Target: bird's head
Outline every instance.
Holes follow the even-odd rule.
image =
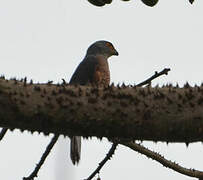
[[[91,45],[90,46],[87,51],[87,55],[103,55],[107,57],[113,56],[114,55],[118,56],[119,55],[117,51],[112,44],[113,43],[103,40],[99,41],[97,41]]]

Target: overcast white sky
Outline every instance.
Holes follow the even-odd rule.
[[[116,0],[110,5],[100,8],[93,6],[86,1],[77,0],[0,0],[0,74],[4,74],[8,78],[14,77],[21,78],[26,76],[36,82],[46,82],[50,79],[60,83],[62,78],[69,80],[78,63],[82,60],[89,45],[98,40],[103,39],[111,41],[119,52],[120,56],[110,58],[111,82],[131,84],[137,83],[152,75],[155,71],[159,71],[166,67],[172,68],[170,74],[154,81],[153,85],[158,84],[171,83],[176,84],[177,82],[181,85],[187,81],[191,84],[200,84],[203,80],[202,62],[203,58],[203,23],[202,19],[203,1],[197,1],[192,5],[186,0],[161,0],[155,8],[146,7],[140,0],[133,0],[126,2]],[[106,140],[84,140],[82,146],[82,160],[78,167],[74,167],[70,164],[69,151],[69,140],[61,137],[59,142],[54,148],[39,174],[38,180],[58,180],[80,180],[86,178],[93,171],[109,149],[110,145]],[[9,180],[14,179],[19,180],[31,172],[51,138],[36,134],[22,133],[16,130],[12,133],[7,133],[0,145],[0,179]],[[100,173],[101,179],[115,179],[119,180],[128,179],[177,179],[181,180],[192,179],[165,168],[161,165],[123,146],[119,146],[113,159],[107,163]],[[188,148],[183,144],[169,144],[144,142],[145,145],[163,154],[168,158],[179,163],[184,166],[203,170],[202,160],[203,146],[200,142],[192,144]]]

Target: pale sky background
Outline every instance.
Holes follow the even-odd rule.
[[[187,80],[190,84],[200,84],[203,80],[203,49],[203,23],[202,19],[203,1],[198,0],[192,5],[186,0],[162,0],[153,8],[148,7],[138,0],[127,2],[116,0],[110,5],[100,8],[93,6],[84,0],[0,0],[0,74],[4,74],[8,78],[14,77],[21,78],[26,76],[36,82],[46,82],[50,79],[60,83],[62,78],[69,80],[76,67],[84,56],[88,46],[95,41],[103,39],[111,41],[119,52],[120,56],[110,58],[111,82],[131,84],[137,83],[151,76],[155,71],[159,71],[166,67],[172,68],[170,74],[159,78],[154,81],[152,85],[170,83],[183,85]],[[82,159],[78,167],[72,167],[69,156],[69,139],[61,137],[40,171],[36,180],[81,180],[86,178],[92,173],[111,146],[106,140],[100,141],[95,139],[82,141]],[[46,137],[37,133],[31,134],[26,132],[22,133],[16,130],[8,133],[0,144],[0,179],[7,180],[19,180],[28,175],[34,168],[52,136]],[[121,180],[126,179],[164,179],[169,180],[174,179],[183,180],[192,179],[168,169],[157,163],[123,146],[119,146],[112,160],[107,163],[100,173],[102,180],[113,179]],[[202,158],[203,148],[202,143],[195,143],[186,148],[185,144],[172,144],[143,142],[143,144],[152,149],[156,150],[170,159],[177,162],[186,167],[203,170]]]

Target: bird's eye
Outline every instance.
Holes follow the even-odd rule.
[[[112,51],[114,49],[113,45],[110,43],[108,42],[106,43],[107,47],[109,47]]]

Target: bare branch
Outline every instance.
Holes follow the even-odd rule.
[[[99,165],[93,173],[86,179],[84,180],[91,180],[98,172],[99,174],[99,172],[104,165],[109,159],[110,161],[110,159],[114,153],[118,144],[117,143],[113,143],[112,147],[111,148],[105,157],[99,164]]]
[[[0,133],[0,140],[2,140],[6,133],[8,129],[9,128],[2,128],[1,132]]]
[[[27,177],[24,177],[23,180],[32,180],[36,177],[37,177],[38,172],[46,159],[54,145],[58,139],[59,135],[54,135],[54,136],[51,140],[51,141],[48,145],[39,162],[36,166],[36,167],[32,173]]]
[[[199,178],[203,178],[203,172],[193,169],[188,169],[181,166],[176,163],[166,159],[161,155],[148,149],[143,146],[136,143],[130,142],[119,142],[119,143],[124,145],[140,153],[145,155],[150,158],[157,161],[163,165],[164,166],[174,170],[175,171],[188,176],[193,177]]]
[[[168,75],[168,73],[170,70],[170,68],[166,68],[164,69],[160,72],[158,73],[156,70],[155,74],[148,79],[136,85],[136,86],[140,87],[147,84],[150,84],[152,80],[153,80],[158,77],[162,75]]]

